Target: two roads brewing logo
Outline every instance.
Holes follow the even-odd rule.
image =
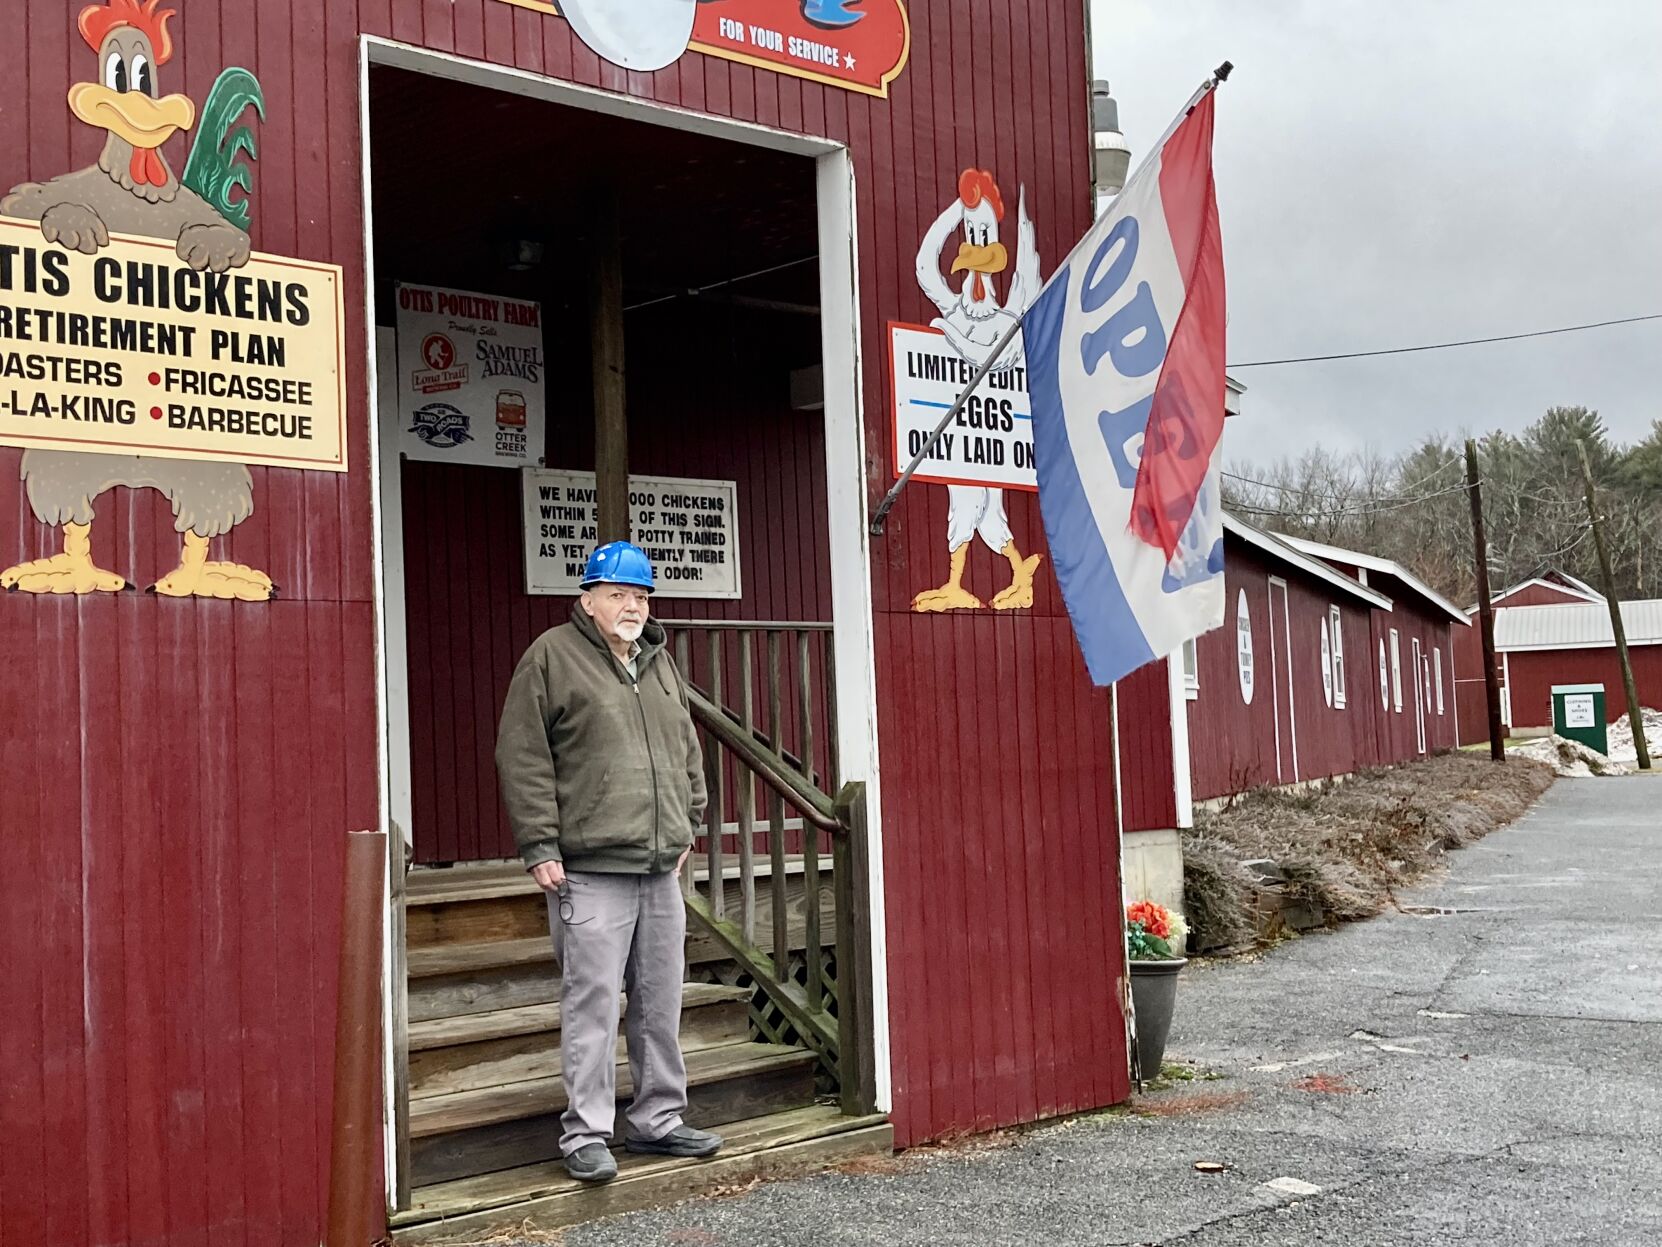
[[[421,407],[413,413],[410,431],[427,445],[440,449],[452,449],[472,439],[469,415],[449,403],[435,402]]]

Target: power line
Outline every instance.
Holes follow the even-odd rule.
[[[1225,470],[1220,474],[1235,481],[1276,491],[1285,494],[1323,497],[1342,502],[1349,502],[1353,497],[1301,486],[1276,484]],[[1408,501],[1422,501],[1421,497],[1411,495],[1407,492],[1428,483],[1461,460],[1460,456],[1454,456],[1416,481],[1400,487],[1402,492],[1392,495],[1383,495],[1366,500],[1371,502]]]
[[[1233,370],[1249,368],[1373,357],[1430,351],[1535,338],[1647,321],[1662,320],[1662,313],[1657,313],[1529,332],[1376,350],[1263,360],[1228,364],[1227,368]]]
[[[1259,507],[1249,503],[1235,503],[1228,506],[1231,511],[1265,516],[1334,519],[1388,513],[1466,492],[1466,485],[1463,483],[1416,498],[1401,499],[1382,505],[1351,508],[1342,507],[1312,509]]]

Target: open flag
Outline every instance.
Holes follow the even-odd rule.
[[[1179,648],[1185,640],[1222,625],[1224,615],[1223,534],[1219,482],[1225,382],[1225,284],[1211,158],[1216,81],[1212,82],[1046,285],[1024,319],[1040,504],[1055,570],[1093,682],[1103,686]]]

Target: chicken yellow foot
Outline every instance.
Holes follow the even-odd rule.
[[[995,610],[1030,609],[1034,603],[1034,580],[1037,569],[1042,560],[1042,555],[1036,554],[1023,559],[1012,542],[1004,551],[1012,566],[1012,583],[993,598],[991,604]]]
[[[40,594],[84,595],[96,592],[118,592],[127,586],[124,577],[99,569],[91,559],[90,526],[70,523],[63,526],[63,551],[57,555],[17,565],[0,572],[0,588]]]
[[[981,601],[961,586],[969,547],[967,543],[952,551],[949,580],[938,589],[924,590],[913,598],[912,609],[920,613],[935,613],[961,609],[979,609],[983,605]]]
[[[170,597],[200,597],[249,601],[267,601],[275,594],[272,582],[266,574],[245,565],[207,560],[209,539],[188,531],[184,537],[180,566],[152,586],[151,592]]]

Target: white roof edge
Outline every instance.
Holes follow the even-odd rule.
[[[1464,626],[1471,626],[1468,614],[1393,560],[1323,543],[1278,534],[1279,538],[1302,552],[1321,558],[1332,558],[1364,568],[1397,577]]]
[[[1573,582],[1569,584],[1556,583],[1541,577],[1534,577],[1507,587],[1498,594],[1491,595],[1491,605],[1497,605],[1506,598],[1529,587],[1537,585],[1556,591],[1582,597],[1589,604],[1604,604],[1605,598],[1582,582],[1566,575],[1565,579]],[[1478,610],[1478,604],[1475,603],[1464,611],[1469,616]]]
[[[1256,528],[1238,519],[1226,511],[1224,515],[1225,530],[1252,545],[1372,605],[1388,611],[1393,609],[1392,601],[1384,595],[1345,576],[1320,561],[1310,558],[1287,543],[1284,539]]]

